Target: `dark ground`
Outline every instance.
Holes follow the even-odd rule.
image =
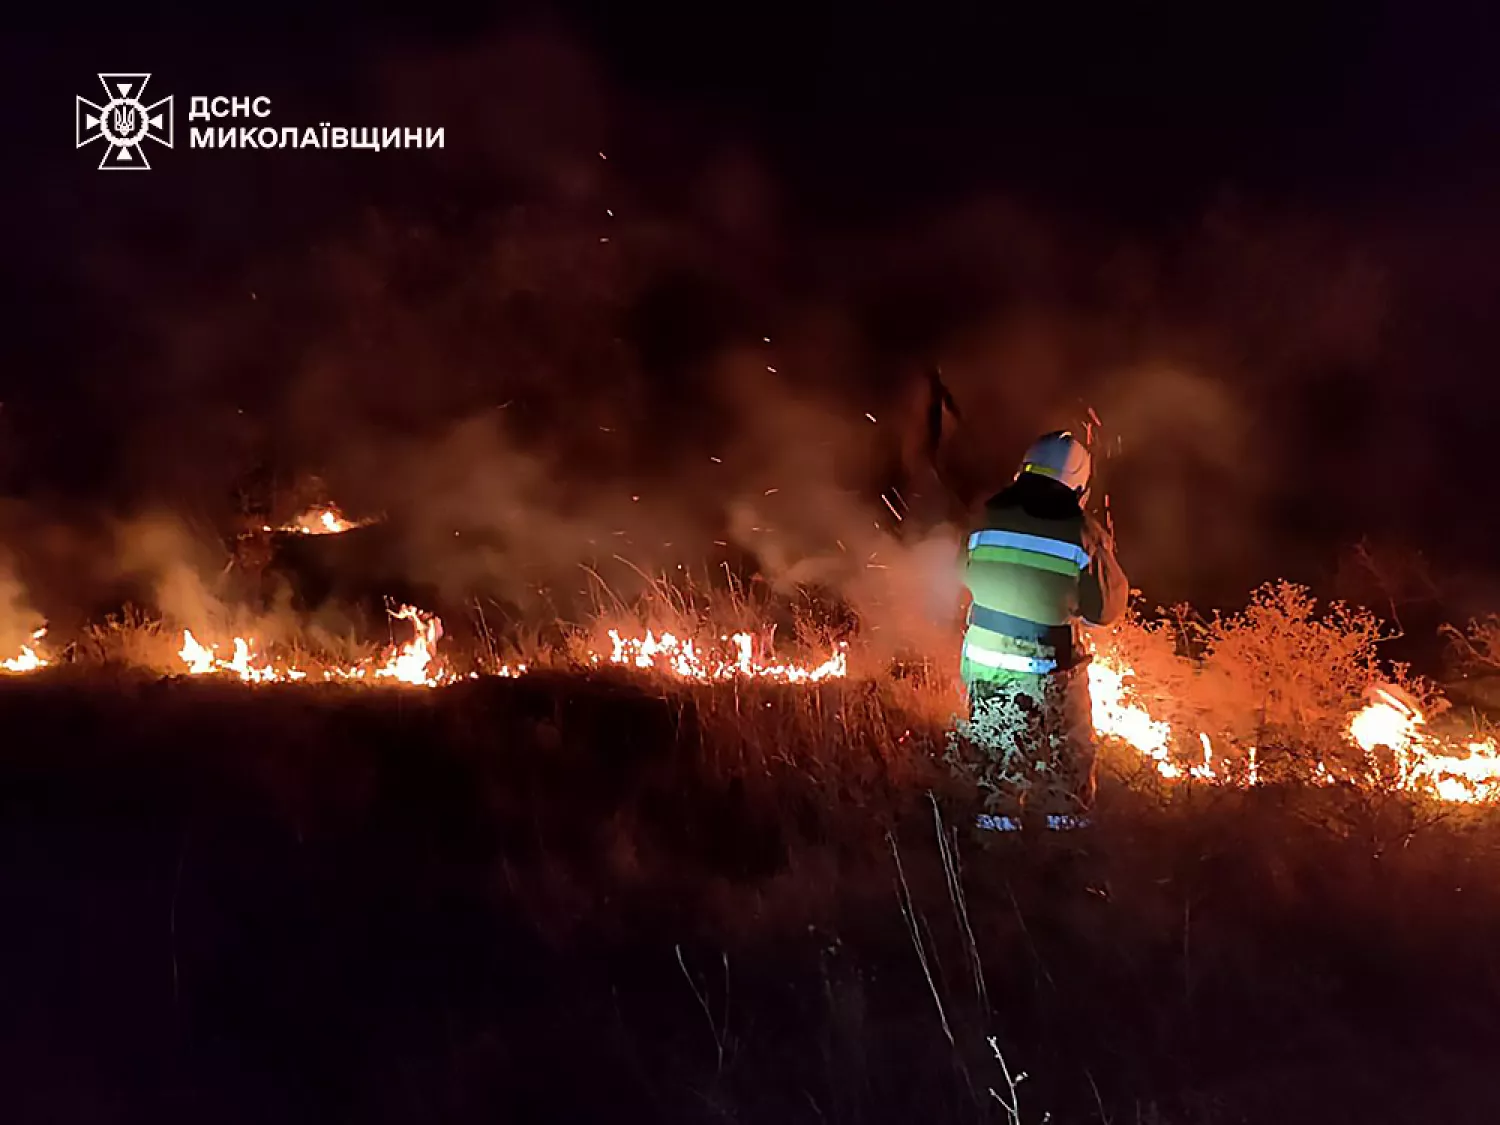
[[[628,681],[542,678],[471,684],[440,692],[249,689],[207,683],[103,681],[41,678],[3,684],[7,737],[0,753],[0,1080],[7,1122],[458,1122],[611,1120],[833,1122],[1005,1120],[986,1087],[1004,1087],[985,1038],[993,1034],[1022,1082],[1021,1120],[1132,1122],[1491,1122],[1500,1108],[1486,1065],[1500,1046],[1495,832],[1473,822],[1412,826],[1407,806],[1321,794],[1198,795],[1169,809],[1114,787],[1096,829],[1034,842],[959,832],[963,888],[985,988],[977,989],[961,919],[943,879],[925,785],[938,777],[911,739],[887,752],[865,741],[868,693],[852,684],[809,693],[675,694]],[[887,828],[893,827],[952,1044],[906,926]],[[772,752],[735,739],[732,702]],[[946,824],[969,819],[949,798]]]

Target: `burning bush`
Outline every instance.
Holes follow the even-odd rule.
[[[1448,706],[1429,681],[1413,676],[1404,665],[1383,666],[1378,647],[1389,635],[1371,612],[1333,601],[1322,612],[1306,587],[1278,580],[1256,589],[1244,611],[1203,620],[1183,606],[1148,622],[1137,611],[1099,645],[1099,669],[1094,678],[1096,722],[1102,733],[1117,735],[1156,760],[1161,775],[1171,778],[1187,774],[1213,780],[1323,782],[1334,781],[1405,783],[1413,777],[1412,765],[1396,759],[1415,750],[1412,732]],[[1389,687],[1372,698],[1372,687],[1383,684]]]
[[[1366,689],[1382,677],[1377,645],[1384,637],[1381,623],[1368,611],[1333,602],[1322,614],[1306,588],[1285,582],[1264,585],[1254,593],[1245,612],[1226,617],[1217,616],[1202,632],[1203,654],[1201,675],[1210,734],[1222,734],[1228,747],[1259,747],[1262,768],[1274,776],[1283,771],[1296,780],[1309,781],[1320,764],[1342,777],[1361,765],[1344,736],[1349,714],[1361,706]]]

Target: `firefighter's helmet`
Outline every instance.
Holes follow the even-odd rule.
[[[1054,431],[1037,439],[1027,451],[1018,473],[1032,473],[1052,478],[1080,496],[1087,491],[1091,469],[1091,457],[1085,446],[1068,431]]]

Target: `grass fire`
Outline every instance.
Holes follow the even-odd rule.
[[[309,862],[324,863],[411,800],[385,788],[432,785],[449,772],[463,785],[424,796],[420,821],[377,829],[410,848],[426,838],[437,853],[400,860],[401,915],[358,892],[348,908],[437,920],[449,909],[419,888],[478,848],[509,872],[501,900],[543,928],[530,956],[565,964],[569,947],[623,927],[676,951],[660,969],[637,968],[618,998],[625,1028],[643,1027],[654,996],[701,997],[702,943],[722,948],[732,990],[853,986],[838,958],[910,957],[918,976],[894,988],[916,1007],[921,957],[965,958],[1045,940],[1050,971],[1070,974],[1043,992],[1101,1027],[1129,1028],[1134,1017],[1096,987],[1111,977],[1165,986],[1152,970],[1107,968],[1096,944],[1071,951],[1033,928],[1067,932],[1069,911],[1111,928],[1139,912],[1172,909],[1182,878],[1203,958],[1217,957],[1213,927],[1234,924],[1266,966],[1286,954],[1274,926],[1302,926],[1303,894],[1278,885],[1271,874],[1285,865],[1342,887],[1316,892],[1324,908],[1351,909],[1370,844],[1387,856],[1379,893],[1431,894],[1430,880],[1477,827],[1445,828],[1443,808],[1483,810],[1496,795],[1497,749],[1478,728],[1429,730],[1427,714],[1445,711],[1438,688],[1378,659],[1375,621],[1282,582],[1259,590],[1245,613],[1192,624],[1181,614],[1140,616],[1091,637],[1092,723],[1107,759],[1100,805],[1086,830],[1014,840],[970,828],[981,797],[944,765],[946,738],[962,699],[947,652],[878,657],[858,620],[832,631],[806,622],[773,651],[770,628],[741,628],[748,612],[776,613],[741,596],[687,611],[689,594],[607,607],[545,644],[523,631],[452,636],[436,613],[393,602],[385,612],[390,641],[340,655],[268,623],[272,646],[251,630],[222,636],[139,614],[92,629],[87,644],[38,629],[7,668],[0,696],[16,736],[2,766],[12,777],[65,778],[83,760],[43,753],[36,732],[70,745],[90,723],[120,732],[96,779],[173,822],[188,811],[146,791],[190,774],[251,769],[268,812],[265,841],[289,832]],[[243,1008],[251,993],[222,980],[193,935],[213,917],[209,885],[184,876],[175,897],[177,1002]],[[1023,979],[989,958],[976,992],[948,978],[925,998],[954,1030],[954,1048],[982,1067],[993,994],[1027,995]],[[1076,1027],[994,1041],[1006,1060],[1025,1051],[1060,1072],[1033,1087],[1037,1100],[1069,1104],[1068,1053],[1096,1050]],[[320,961],[309,938],[287,938],[329,978],[303,984],[319,1006],[399,955],[384,939],[363,939],[342,969]],[[765,1066],[786,1067],[731,1011],[721,1033],[740,1061],[712,1080],[751,1105]],[[229,862],[232,837],[214,813],[173,845],[205,875]],[[458,956],[469,971],[510,973],[508,987],[547,1005],[592,1005],[585,980],[537,991],[477,948]],[[281,880],[306,880],[292,854],[249,874],[250,893],[277,896]],[[1171,928],[1129,936],[1131,956],[1160,955],[1182,936]],[[760,941],[793,942],[769,979],[747,962]],[[1276,1047],[1234,1039],[1271,1071],[1286,1065]],[[1211,961],[1194,969],[1197,988],[1234,988]],[[1454,872],[1471,887],[1469,909],[1500,909],[1500,897]],[[354,807],[321,788],[362,777]],[[492,845],[446,835],[506,824]],[[1238,895],[1255,894],[1264,923],[1244,922]],[[899,1038],[925,1069],[935,1042]],[[1156,1081],[1119,1072],[1112,1088],[1148,1090]],[[443,954],[419,943],[415,961],[431,972]],[[882,906],[883,853],[899,892]],[[61,828],[27,820],[32,838],[47,841]],[[609,1032],[608,1059],[637,1033]],[[1379,924],[1360,940],[1396,941]],[[708,928],[685,948],[681,926]],[[168,695],[140,695],[141,675]],[[216,749],[191,745],[213,728]],[[1255,695],[1258,675],[1277,699]],[[1193,1018],[1176,1000],[1171,1020]],[[1240,892],[1211,893],[1225,879]]]
[[[628,669],[683,683],[726,684],[750,680],[799,687],[850,677],[850,646],[858,637],[828,641],[826,655],[799,662],[778,660],[753,631],[713,632],[714,621],[679,619],[676,629],[697,629],[688,635],[648,627],[634,634],[599,623],[575,631],[561,647],[467,661],[462,673],[438,650],[444,624],[438,615],[407,604],[389,609],[391,625],[409,631],[409,638],[345,663],[309,651],[294,638],[283,656],[268,652],[250,635],[235,635],[207,643],[183,628],[176,674],[228,677],[249,685],[303,683],[437,688],[484,676],[512,678],[543,669],[581,673],[600,668]],[[1365,615],[1316,622],[1307,593],[1283,583],[1260,591],[1252,610],[1270,611],[1258,628],[1330,633],[1365,650],[1354,657],[1365,678],[1341,684],[1345,707],[1328,712],[1323,721],[1356,756],[1318,754],[1305,765],[1301,779],[1313,783],[1389,784],[1445,802],[1476,803],[1500,796],[1500,749],[1489,734],[1428,731],[1424,706],[1409,693],[1379,677],[1372,619]],[[1203,729],[1205,707],[1213,709],[1213,685],[1225,675],[1200,656],[1161,652],[1162,622],[1149,624],[1136,614],[1126,624],[1091,634],[1088,673],[1093,734],[1141,757],[1163,780],[1245,787],[1276,777],[1277,754],[1258,750],[1269,734],[1264,728],[1251,730],[1247,740],[1230,733],[1234,720],[1216,730]],[[338,534],[371,523],[346,520],[332,504],[311,509],[279,531],[296,535]],[[33,674],[59,665],[37,651],[47,631],[40,627],[18,653],[0,662],[10,675]],[[929,676],[926,705],[933,714],[957,706],[957,684]],[[1159,683],[1134,666],[1132,651],[1166,662]],[[858,660],[856,676],[878,680],[889,670]],[[1418,687],[1441,709],[1447,704],[1429,684]],[[1286,676],[1305,678],[1290,652]],[[1382,755],[1390,760],[1384,776],[1376,762]],[[1168,717],[1191,713],[1188,722]]]
[[[6,349],[0,400],[0,1125],[569,1125],[596,1121],[707,1125],[1395,1125],[1500,1121],[1500,973],[1500,533],[1483,504],[1500,410],[1495,203],[1492,5],[1201,6],[758,6],[731,22],[703,5],[299,6],[230,28],[216,7],[177,22],[87,2],[29,12],[8,109]],[[149,75],[86,70],[121,58],[121,30]]]

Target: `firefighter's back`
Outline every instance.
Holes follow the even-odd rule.
[[[966,649],[975,648],[974,660],[982,661],[985,653],[1016,653],[1030,655],[1037,649],[1052,650],[1037,654],[1066,663],[1071,656],[1072,622],[1077,610],[1080,575],[1090,562],[1085,546],[1085,520],[1075,497],[1052,481],[1025,475],[987,502],[969,537],[966,583],[973,598]]]

